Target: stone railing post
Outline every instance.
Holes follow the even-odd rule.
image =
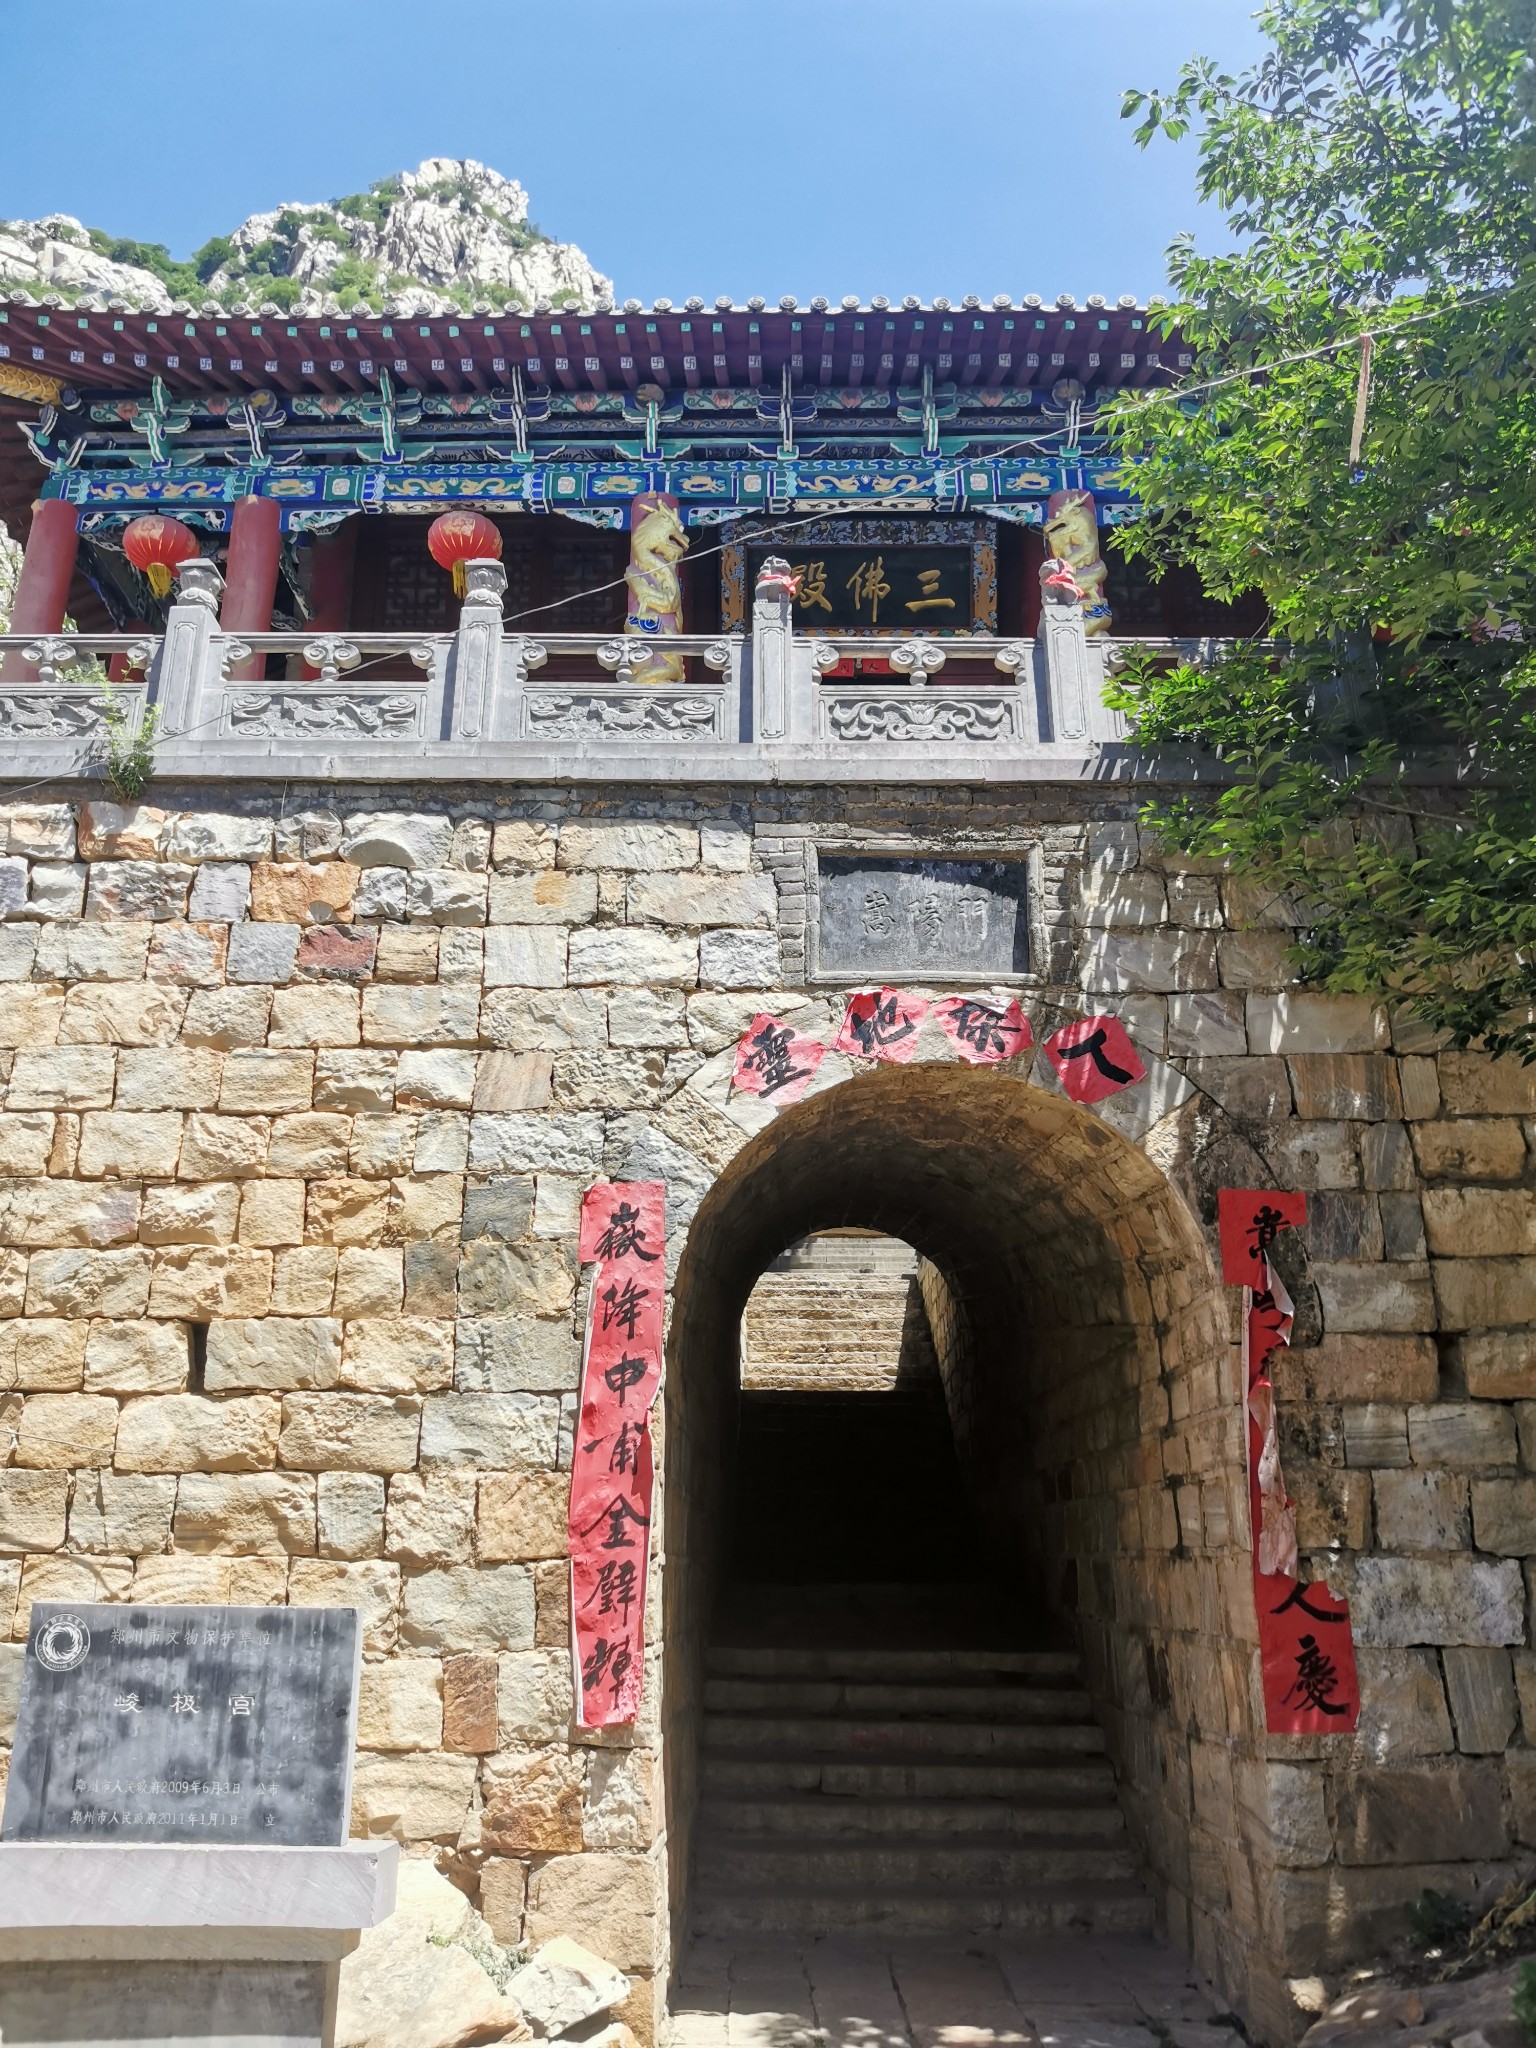
[[[504,595],[507,583],[506,570],[500,561],[485,559],[465,562],[466,593],[450,661],[448,681],[450,709],[448,738],[457,741],[479,741],[491,737],[495,723],[495,699],[500,677]]]
[[[1093,732],[1093,704],[1102,691],[1101,665],[1088,645],[1080,597],[1056,594],[1048,585],[1043,590],[1039,634],[1043,653],[1050,731],[1041,737],[1055,743],[1088,743]]]
[[[752,693],[752,737],[760,742],[810,740],[814,735],[814,693],[817,678],[806,648],[796,647],[792,615],[794,586],[788,561],[772,555],[763,562],[754,591],[750,669]]]
[[[217,697],[213,641],[224,584],[214,562],[200,556],[179,564],[176,571],[177,594],[168,614],[155,691],[162,735],[168,742],[201,727]]]

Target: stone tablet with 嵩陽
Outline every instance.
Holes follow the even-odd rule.
[[[37,1604],[32,1609],[14,1748],[0,1831],[3,1840],[294,1846],[333,1846],[346,1840],[360,1654],[360,1623],[355,1609]]]
[[[821,856],[819,878],[818,971],[825,976],[891,979],[899,976],[1004,977],[1026,972],[1029,964],[1028,863],[1014,860],[896,858],[862,854]]]

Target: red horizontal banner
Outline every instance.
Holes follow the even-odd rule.
[[[1053,1033],[1043,1045],[1069,1099],[1085,1105],[1095,1103],[1145,1078],[1146,1069],[1118,1017],[1101,1014],[1077,1021]]]
[[[962,1061],[975,1065],[1004,1061],[1032,1046],[1032,1030],[1016,999],[1001,1004],[970,997],[955,996],[942,999],[933,1006],[933,1013],[946,1037]]]
[[[775,1103],[792,1103],[802,1098],[827,1052],[827,1045],[766,1013],[758,1013],[738,1044],[731,1084],[736,1091],[772,1099]]]
[[[834,1049],[849,1055],[904,1064],[910,1062],[916,1051],[920,1029],[928,1011],[927,1000],[885,987],[851,996]]]

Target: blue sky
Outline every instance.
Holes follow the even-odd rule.
[[[1122,87],[1170,83],[1184,57],[1200,51],[1237,66],[1259,49],[1246,0],[552,0],[262,0],[259,6],[188,0],[4,0],[6,69],[28,89],[7,94],[0,140],[0,218],[59,212],[184,253],[252,212],[286,201],[333,198],[430,155],[474,156],[523,181],[544,231],[580,244],[625,296],[902,294],[1153,292],[1164,285],[1162,250],[1182,228],[1217,242],[1221,225],[1194,202],[1194,142],[1138,152],[1117,113]]]

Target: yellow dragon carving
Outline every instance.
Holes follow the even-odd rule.
[[[682,628],[682,591],[677,565],[690,545],[675,500],[662,493],[643,493],[632,502],[630,562],[624,576],[630,594],[625,633],[643,635],[677,634]],[[639,658],[630,669],[635,679],[650,684],[680,682],[686,674],[682,655],[659,653]]]
[[[1112,629],[1112,617],[1105,593],[1107,568],[1100,555],[1097,519],[1092,493],[1075,488],[1054,493],[1047,501],[1047,515],[1043,530],[1052,561],[1064,561],[1072,572],[1081,593],[1085,634],[1090,637],[1108,634]]]

